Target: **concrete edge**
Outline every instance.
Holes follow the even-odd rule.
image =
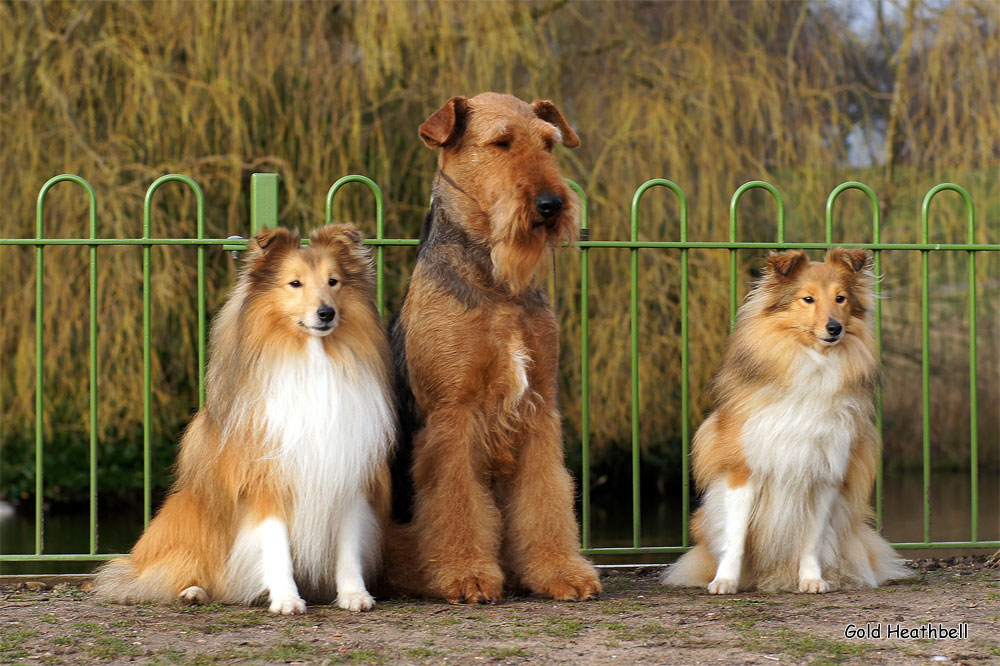
[[[93,581],[95,575],[88,573],[78,574],[20,574],[0,575],[0,587],[11,587],[30,582],[37,582],[42,583],[50,587],[59,584],[81,585]],[[668,565],[662,564],[623,564],[603,565],[599,564],[594,566],[602,574],[620,573],[639,574],[646,574],[661,571]]]
[[[81,585],[85,583],[93,581],[93,574],[83,573],[81,574],[20,574],[0,575],[0,586],[4,587],[11,586],[16,586],[23,583],[32,582],[39,582],[51,587],[58,584],[62,584]]]

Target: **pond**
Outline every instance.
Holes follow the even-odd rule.
[[[935,541],[964,541],[970,538],[970,479],[968,473],[934,472],[930,489],[931,521],[931,539]],[[918,474],[887,474],[885,478],[883,514],[884,534],[891,542],[922,542],[922,476]],[[631,491],[625,488],[621,493],[602,492],[592,500],[592,546],[597,547],[631,546],[632,537]],[[669,488],[663,495],[651,493],[643,498],[641,543],[646,546],[677,545],[680,541],[681,519],[678,490]],[[88,513],[85,509],[52,511],[45,520],[45,549],[47,553],[85,553],[88,547]],[[127,552],[138,536],[142,523],[142,511],[118,510],[99,512],[99,553]],[[982,540],[1000,540],[1000,474],[993,471],[979,474],[979,535]],[[32,552],[34,547],[34,519],[32,507],[28,506],[0,522],[0,551],[6,554]],[[90,571],[94,564],[73,562],[3,563],[3,574],[30,573],[77,573]],[[668,562],[674,558],[669,555],[603,557],[597,558],[598,563]],[[904,552],[908,557],[945,556],[962,551],[914,551]]]

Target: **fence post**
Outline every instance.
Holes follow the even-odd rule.
[[[580,246],[580,279],[581,299],[580,303],[581,339],[581,478],[582,489],[581,498],[581,542],[584,549],[591,548],[590,523],[591,519],[590,490],[590,438],[589,434],[590,422],[589,412],[590,406],[589,389],[590,385],[589,340],[589,248]],[[567,184],[574,190],[580,201],[580,229],[579,240],[590,241],[588,202],[586,193],[577,182],[565,178]]]
[[[274,227],[278,225],[278,188],[279,178],[278,174],[266,173],[253,173],[251,179],[250,225],[251,229],[250,234],[253,238],[264,227]]]

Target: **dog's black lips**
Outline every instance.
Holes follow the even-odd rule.
[[[332,324],[328,324],[324,326],[314,326],[306,325],[303,321],[299,320],[297,323],[299,326],[304,328],[309,329],[320,331],[326,331],[332,328]]]

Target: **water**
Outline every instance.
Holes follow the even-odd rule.
[[[931,518],[931,539],[935,541],[964,541],[970,539],[970,480],[968,474],[938,472],[933,474],[930,492]],[[883,514],[884,535],[892,542],[923,541],[923,498],[922,477],[918,474],[887,474],[885,480]],[[631,489],[623,488],[615,493],[605,492],[592,498],[592,547],[619,547],[632,545]],[[679,545],[681,520],[679,493],[669,489],[665,496],[652,495],[643,498],[641,522],[641,544],[645,546]],[[87,510],[52,511],[45,520],[45,552],[50,553],[82,553],[89,549],[89,519]],[[99,513],[99,553],[127,552],[140,533],[142,525],[141,507],[131,510],[106,510]],[[981,540],[1000,540],[1000,473],[989,472],[979,475],[979,535]],[[0,551],[6,554],[34,552],[34,516],[32,507],[22,507],[22,511],[0,522]],[[2,573],[79,573],[91,571],[95,564],[84,562],[52,562],[48,563],[2,563]],[[667,562],[673,559],[671,555],[597,557],[599,563]],[[945,556],[969,551],[905,551],[908,557]]]
[[[969,541],[971,536],[971,481],[968,473],[934,472],[931,479],[930,493],[930,541]],[[883,494],[883,535],[891,542],[923,542],[923,484],[922,473],[885,474]],[[632,547],[633,535],[630,489],[623,489],[614,501],[602,504],[592,501],[592,547]],[[668,498],[643,498],[641,521],[641,546],[680,545],[682,524],[679,491],[668,491]],[[992,471],[979,474],[979,541],[1000,541],[1000,474]],[[675,557],[668,555],[619,556],[598,556],[597,563],[655,563],[672,561]],[[900,552],[907,557],[944,557],[964,553],[981,551],[933,549],[916,549]],[[692,496],[692,505],[696,507],[696,500]]]

